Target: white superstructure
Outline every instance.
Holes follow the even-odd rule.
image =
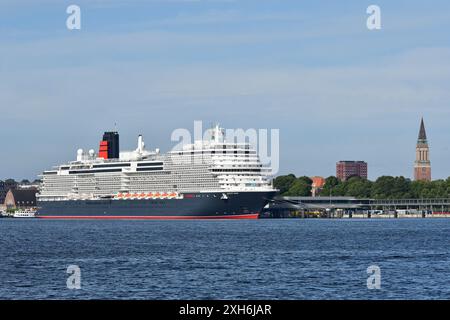
[[[98,157],[92,149],[87,154],[80,149],[77,153],[77,160],[55,167],[51,170],[44,171],[42,175],[42,183],[38,197],[39,201],[49,201],[73,199],[95,199],[107,197],[118,197],[146,195],[152,192],[176,196],[180,193],[193,192],[226,192],[269,191],[273,190],[269,178],[271,168],[261,165],[257,152],[247,143],[229,143],[225,141],[223,130],[217,126],[212,130],[211,139],[207,140],[197,141],[192,144],[184,145],[182,149],[160,154],[159,150],[147,151],[142,136],[138,137],[138,146],[136,150],[120,153],[119,159],[103,159]]]

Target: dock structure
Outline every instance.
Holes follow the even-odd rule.
[[[338,218],[349,217],[380,218],[387,217],[391,218],[408,217],[450,217],[450,198],[434,198],[412,199],[359,199],[352,197],[288,197],[278,196],[266,206],[261,216],[266,217],[280,218],[287,217],[319,217]]]

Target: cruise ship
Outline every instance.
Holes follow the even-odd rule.
[[[226,142],[224,130],[217,125],[209,131],[208,138],[184,145],[178,150],[162,153],[158,150],[146,151],[143,136],[139,135],[136,149],[132,151],[119,152],[119,135],[116,131],[104,133],[98,153],[91,149],[87,153],[79,148],[76,160],[54,167],[41,173],[42,182],[37,199],[38,210],[35,216],[39,218],[64,219],[257,219],[263,207],[277,194],[270,181],[271,168],[261,164],[258,154],[249,143]]]

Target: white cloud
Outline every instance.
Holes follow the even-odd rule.
[[[163,67],[150,63],[129,63],[122,65],[107,64],[97,67],[74,67],[56,68],[52,70],[30,70],[18,72],[9,71],[0,80],[0,105],[15,105],[31,112],[18,115],[15,109],[7,109],[3,111],[4,116],[18,117],[33,117],[58,111],[62,105],[69,105],[76,110],[86,110],[102,112],[106,105],[110,110],[119,111],[125,103],[129,106],[151,104],[156,101],[209,101],[233,98],[245,101],[252,100],[256,103],[263,101],[261,107],[273,105],[268,101],[281,102],[279,108],[288,112],[310,110],[320,113],[325,117],[345,117],[350,114],[374,114],[394,112],[415,112],[428,108],[441,112],[448,111],[450,75],[450,48],[425,48],[405,53],[383,62],[356,67],[301,67],[257,68],[238,66],[202,65]],[[204,106],[200,105],[197,110],[199,113]],[[239,109],[245,106],[229,106]],[[256,105],[244,107],[252,109]]]

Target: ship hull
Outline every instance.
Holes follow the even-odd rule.
[[[245,192],[227,193],[227,199],[223,199],[223,193],[187,193],[180,199],[138,199],[118,200],[114,199],[86,200],[38,201],[38,210],[36,214],[37,218],[60,219],[181,219],[257,219],[262,209],[275,194],[274,190],[264,192]]]

